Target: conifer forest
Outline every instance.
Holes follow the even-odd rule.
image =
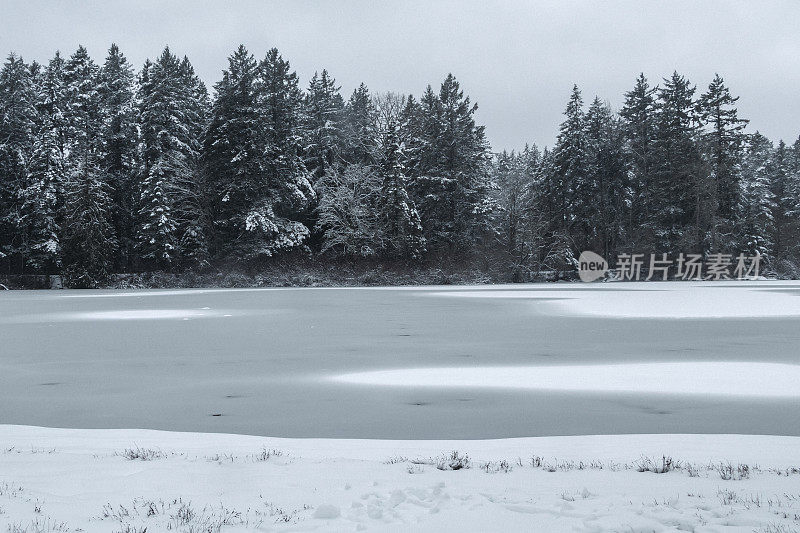
[[[0,275],[61,274],[69,287],[101,287],[118,273],[167,272],[178,273],[233,269],[255,271],[275,261],[394,264],[410,270],[448,258],[491,271],[502,281],[533,281],[545,273],[569,271],[582,250],[592,250],[608,258],[621,253],[743,253],[762,256],[766,271],[782,277],[797,277],[800,245],[800,140],[768,139],[737,112],[737,97],[721,76],[710,71],[708,80],[689,80],[676,71],[659,80],[634,79],[620,109],[576,86],[565,97],[563,120],[554,146],[527,145],[520,151],[493,152],[476,117],[477,105],[452,73],[416,94],[373,93],[364,83],[349,95],[341,92],[333,74],[321,69],[305,84],[276,48],[259,57],[242,46],[232,52],[218,82],[208,88],[195,73],[190,59],[167,48],[137,69],[114,44],[103,59],[91,58],[84,46],[40,64],[10,53],[0,71]]]

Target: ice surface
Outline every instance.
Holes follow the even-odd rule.
[[[800,397],[800,365],[767,363],[723,362],[674,362],[660,363],[593,365],[415,368],[354,373],[333,376],[331,380],[339,382],[385,386],[460,387],[467,388],[474,387],[576,391],[745,396],[752,397]]]
[[[462,291],[432,292],[432,296],[441,296],[468,298],[512,299],[540,300],[548,302],[548,312],[561,315],[579,315],[626,318],[661,318],[684,319],[780,317],[800,316],[800,291],[757,290],[757,285],[750,285],[748,290],[722,282],[718,285],[673,282],[668,284],[662,283],[641,284],[637,287],[626,286],[626,290],[589,290],[578,294],[573,290],[559,290],[555,288],[546,292],[539,289],[524,290]]]
[[[335,289],[112,291],[1,291],[0,301],[0,422],[83,428],[132,427],[299,437],[451,439],[607,433],[735,433],[800,435],[800,402],[788,382],[800,360],[799,282],[730,283],[551,284],[510,286]],[[526,374],[508,377],[522,384],[557,367],[594,367],[555,381],[550,388],[497,387],[496,368],[522,368]],[[329,378],[346,374],[416,369],[417,378],[394,386],[334,382]],[[455,368],[466,373],[441,377],[443,383],[475,378],[447,387],[421,386],[418,378],[438,372],[427,368]],[[649,376],[642,365],[665,364]],[[717,372],[697,369],[718,362]]]

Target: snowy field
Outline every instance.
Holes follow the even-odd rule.
[[[161,532],[254,531],[523,531],[650,532],[654,531],[783,532],[800,531],[800,437],[728,435],[657,435],[546,437],[473,441],[411,441],[269,438],[237,435],[161,432],[145,430],[79,430],[0,426],[0,526],[12,531]]]
[[[717,531],[800,531],[800,282],[719,282],[360,289],[319,289],[0,292],[0,514],[0,531],[112,531],[321,530],[356,530]]]

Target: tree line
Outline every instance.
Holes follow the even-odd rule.
[[[0,268],[7,273],[61,273],[73,287],[102,285],[113,273],[258,266],[277,257],[368,258],[411,265],[444,255],[489,260],[505,269],[513,280],[528,280],[545,270],[568,269],[580,251],[588,248],[609,257],[622,252],[760,252],[772,265],[795,263],[799,254],[800,140],[790,147],[744,131],[746,121],[738,117],[736,101],[718,75],[700,96],[689,81],[676,73],[655,88],[641,75],[618,112],[596,97],[586,109],[577,86],[570,96],[556,144],[550,149],[530,146],[519,152],[492,154],[483,127],[474,120],[477,109],[452,75],[417,98],[395,93],[371,94],[363,83],[346,99],[327,70],[314,74],[306,89],[276,48],[259,60],[241,45],[228,59],[228,66],[210,94],[186,57],[180,58],[168,48],[137,72],[115,44],[100,65],[81,47],[67,59],[58,53],[44,66],[11,54],[0,71]]]
[[[762,262],[784,275],[798,276],[796,266],[800,250],[800,138],[791,147],[782,141],[775,145],[761,133],[744,133],[748,121],[738,117],[737,99],[717,74],[702,94],[686,77],[674,73],[655,88],[640,74],[617,114],[596,96],[587,107],[578,88],[574,87],[565,110],[557,141],[552,150],[529,147],[519,153],[501,153],[494,159],[494,179],[499,187],[499,236],[514,269],[524,278],[532,268],[566,268],[581,250],[592,250],[611,260],[620,253],[677,254],[682,252],[762,255]]]

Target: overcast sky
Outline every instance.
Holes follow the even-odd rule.
[[[796,0],[765,2],[700,1],[556,2],[466,0],[457,1],[253,1],[141,0],[127,2],[51,0],[0,0],[0,51],[20,53],[26,60],[46,61],[57,48],[69,55],[81,43],[101,62],[110,43],[115,41],[138,69],[147,57],[155,57],[167,43],[178,54],[187,55],[210,88],[227,65],[227,56],[242,42],[260,59],[273,46],[296,68],[304,88],[313,72],[325,68],[338,80],[345,98],[363,80],[374,93],[390,90],[419,95],[428,83],[437,86],[448,72],[452,72],[479,107],[478,120],[485,125],[493,149],[516,148],[527,142],[552,145],[572,83],[580,85],[587,102],[597,94],[617,108],[640,71],[655,82],[677,70],[704,90],[716,71],[722,75],[739,101],[740,115],[751,120],[751,132],[757,129],[774,139],[796,140],[800,130],[800,3]]]

